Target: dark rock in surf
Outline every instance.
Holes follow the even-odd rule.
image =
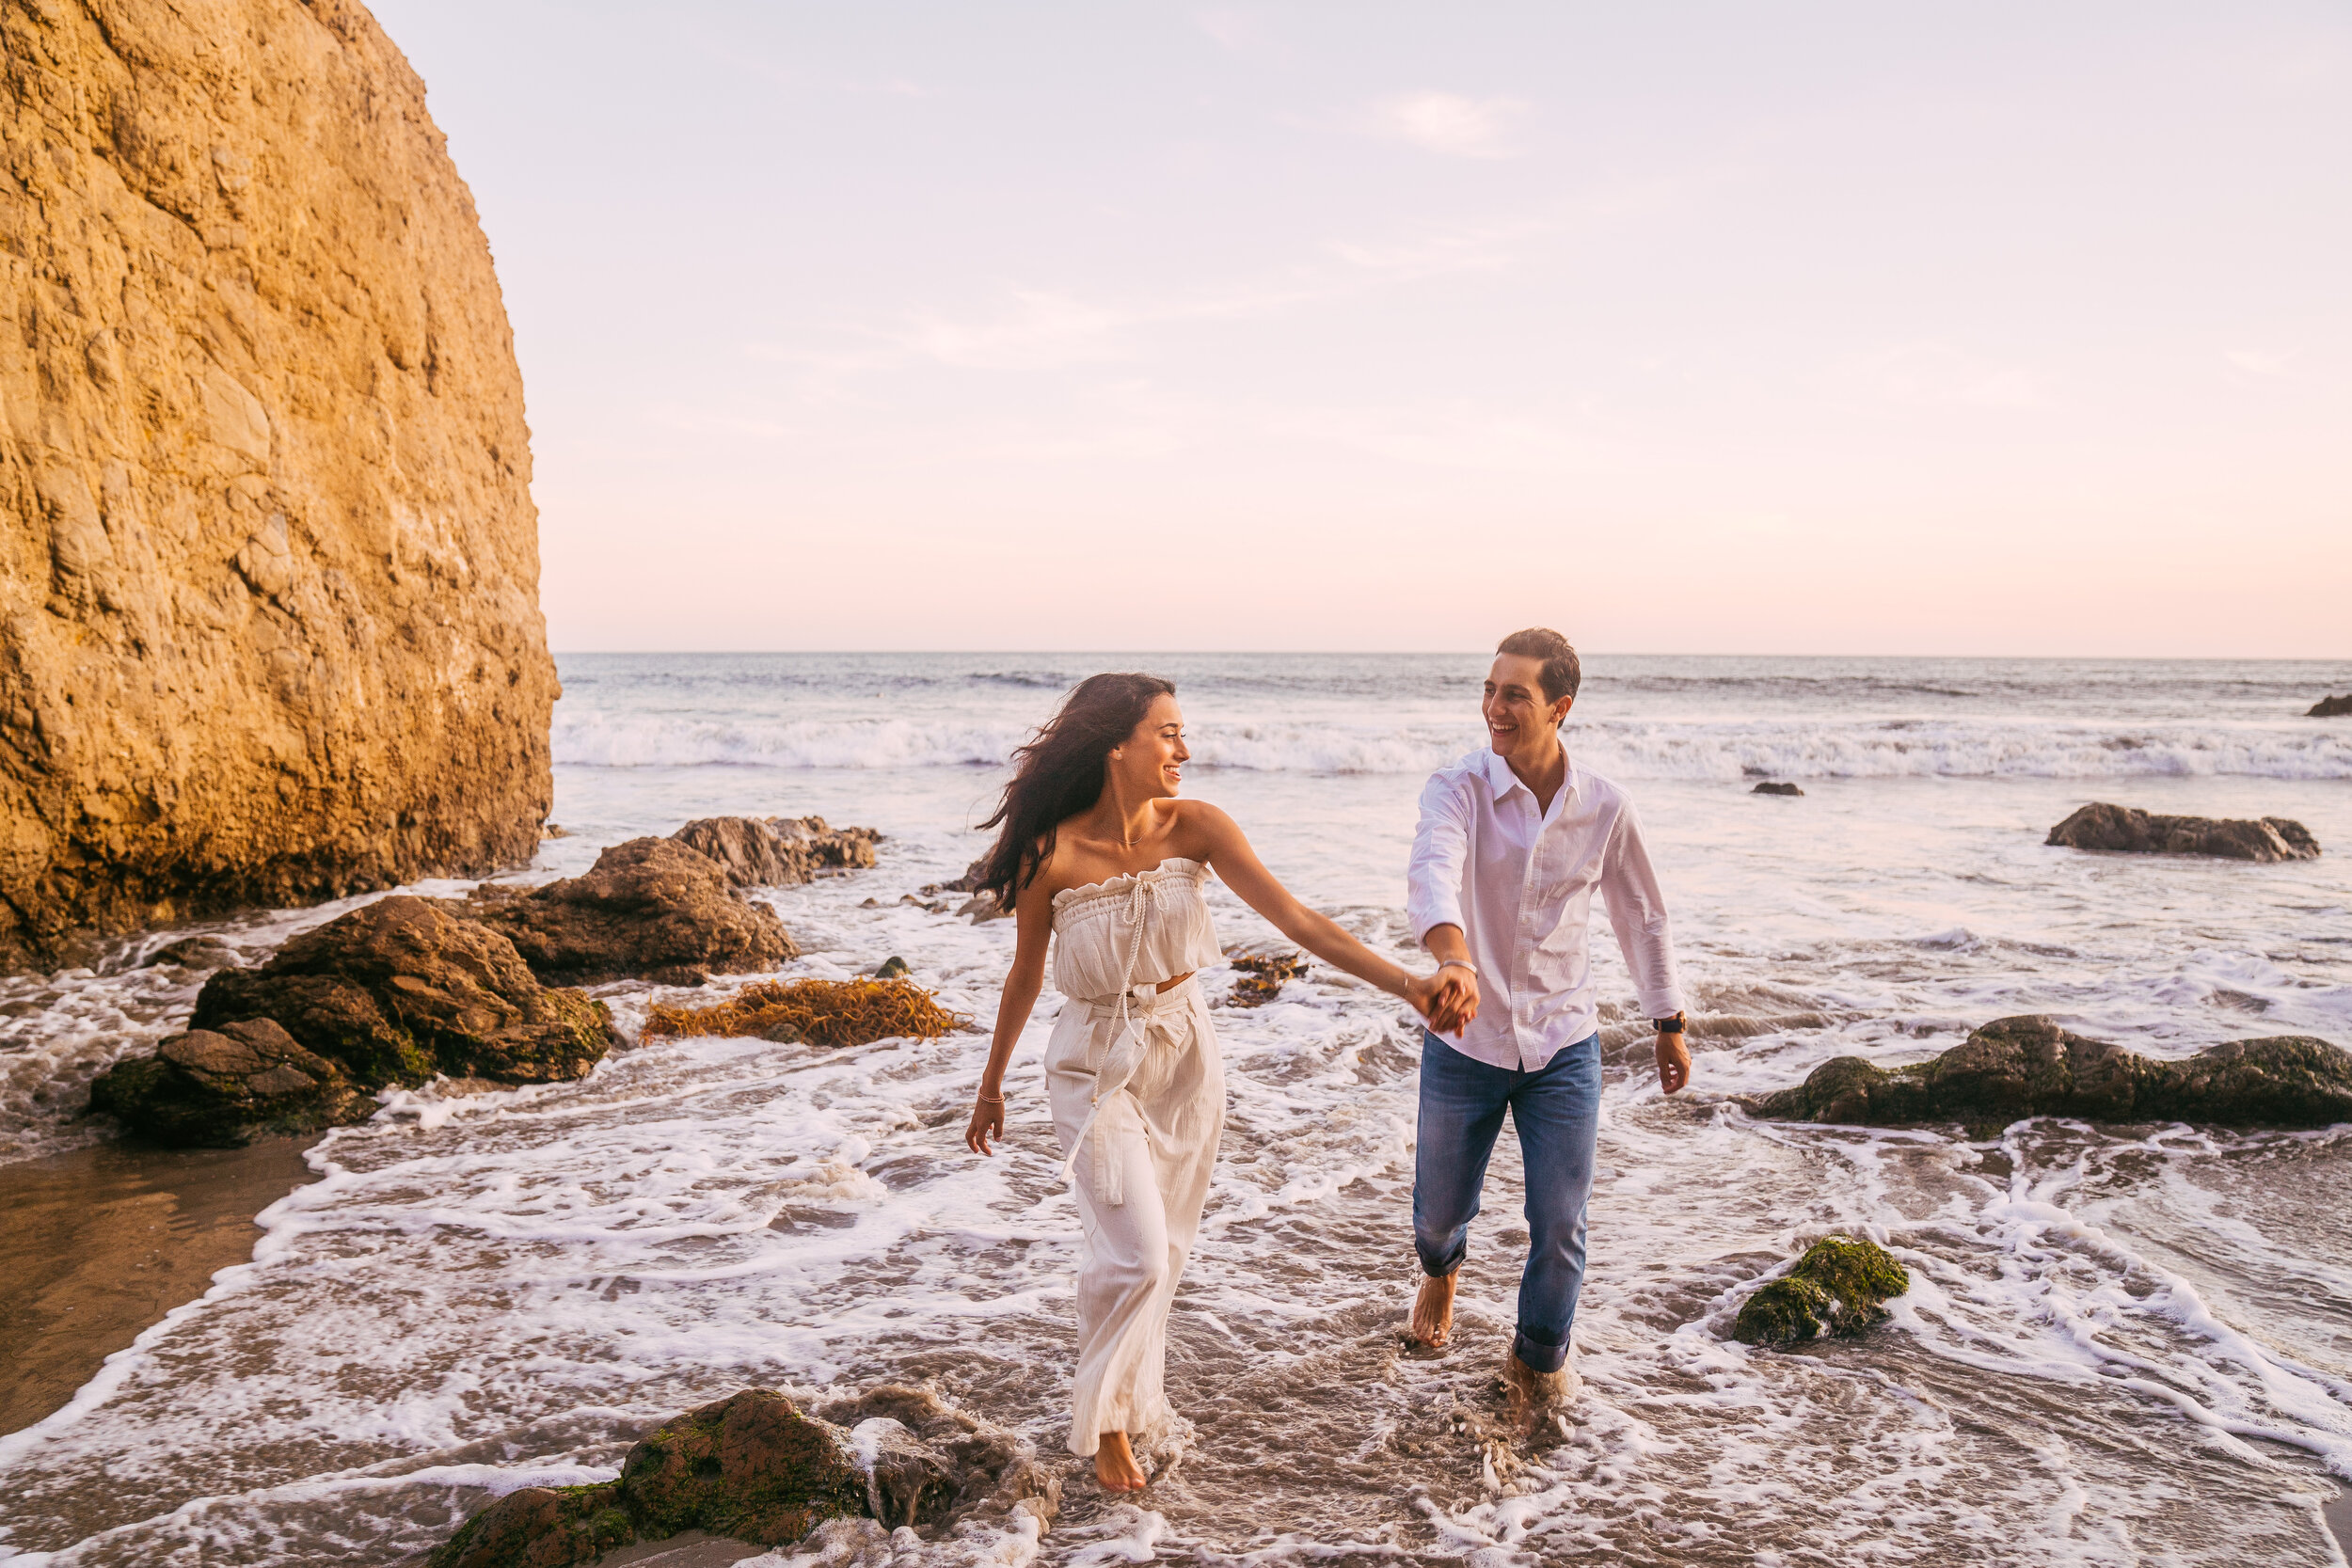
[[[2152,1058],[2070,1033],[2045,1016],[2023,1016],[1996,1021],[1974,1031],[1967,1041],[1926,1063],[1887,1070],[1858,1057],[1838,1057],[1814,1069],[1801,1086],[1741,1101],[1755,1115],[1778,1119],[1883,1127],[1953,1122],[1984,1131],[2031,1117],[2055,1116],[2106,1122],[2183,1121],[2261,1128],[2316,1128],[2352,1120],[2352,1054],[2313,1037],[2279,1037],[2217,1044],[2180,1061]]]
[[[1804,791],[1794,783],[1781,782],[1766,782],[1756,784],[1752,790],[1752,794],[1789,797],[1804,797]]]
[[[832,830],[821,816],[799,818],[730,816],[697,819],[671,836],[721,864],[733,887],[797,885],[809,882],[820,869],[870,869],[876,863],[876,847],[881,836],[875,830],[856,827]]]
[[[2329,718],[2352,716],[2352,694],[2326,696],[2307,711],[2306,717],[2320,718]]]
[[[2104,802],[2090,803],[2077,810],[2049,832],[2046,845],[2117,852],[2194,855],[2265,863],[2317,858],[2322,850],[2314,838],[2299,822],[2279,817],[2253,819],[2215,819],[2188,816],[2160,816]]]
[[[153,1054],[118,1063],[92,1085],[91,1110],[115,1117],[126,1130],[172,1147],[243,1147],[258,1135],[300,1133],[364,1120],[377,1109],[374,1101],[356,1088],[342,1067],[304,1048],[273,1020],[261,1019],[225,1023],[217,1030],[195,1029],[164,1040]]]
[[[1781,1346],[1811,1339],[1825,1334],[1853,1336],[1888,1316],[1883,1302],[1908,1291],[1908,1273],[1886,1250],[1868,1241],[1834,1236],[1818,1241],[1787,1274],[1764,1285],[1742,1304],[1732,1329],[1733,1338],[1747,1344]]]
[[[214,936],[195,936],[177,940],[158,948],[142,960],[141,968],[167,964],[194,970],[213,970],[238,965],[242,961],[237,950],[221,939]]]
[[[542,986],[506,938],[474,922],[455,918],[435,900],[396,895],[372,903],[290,941],[263,966],[215,974],[199,993],[191,1026],[208,1030],[246,1019],[272,1019],[306,1048],[337,1063],[365,1090],[426,1082],[437,1073],[511,1083],[554,1082],[582,1077],[614,1042],[607,1007],[576,992]]]
[[[134,1130],[176,1145],[238,1146],[259,1133],[297,1133],[363,1118],[374,1109],[366,1097],[390,1085],[419,1085],[438,1074],[511,1083],[558,1082],[583,1076],[615,1041],[607,1007],[579,993],[541,986],[504,937],[452,914],[437,901],[396,895],[372,903],[291,940],[265,965],[215,972],[199,995],[188,1033],[165,1042],[153,1055],[119,1062],[93,1085],[93,1108],[113,1114]]]
[[[739,896],[722,864],[676,839],[644,837],[605,849],[589,873],[528,891],[489,883],[473,890],[463,913],[509,940],[537,978],[550,985],[586,986],[626,977],[670,984],[700,985],[711,973],[757,973],[771,970],[799,953],[773,910]]]
[[[951,880],[928,885],[922,890],[927,895],[946,892],[959,892],[970,894],[978,892],[988,857],[984,855],[971,863],[961,877]]]
[[[430,1568],[564,1568],[634,1541],[655,1542],[695,1528],[769,1547],[792,1544],[830,1519],[866,1519],[939,1534],[970,1518],[1028,1513],[1049,1526],[1058,1507],[1059,1484],[1025,1439],[946,1407],[925,1389],[889,1386],[825,1406],[821,1417],[804,1415],[781,1392],[752,1388],[685,1413],[650,1432],[627,1455],[619,1480],[590,1487],[524,1489],[498,1500],[478,1513],[427,1559]]]

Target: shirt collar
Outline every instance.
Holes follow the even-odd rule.
[[[1506,758],[1488,748],[1482,754],[1485,774],[1492,798],[1498,802],[1515,789],[1527,793],[1533,801],[1533,793],[1510,768]],[[1578,769],[1571,752],[1567,757],[1562,787],[1553,803],[1555,813],[1571,798],[1578,793],[1579,782]]]

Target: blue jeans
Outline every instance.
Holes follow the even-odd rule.
[[[1422,1038],[1413,1213],[1416,1248],[1422,1272],[1434,1277],[1452,1274],[1465,1259],[1470,1222],[1480,1212],[1483,1183],[1506,1107],[1512,1115],[1523,1156],[1530,1248],[1519,1289],[1514,1354],[1535,1371],[1555,1371],[1565,1363],[1586,1260],[1586,1209],[1593,1182],[1601,1078],[1597,1034],[1560,1050],[1539,1072],[1499,1068],[1474,1060],[1425,1030]]]

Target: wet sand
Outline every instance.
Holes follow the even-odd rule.
[[[0,1166],[0,1276],[10,1288],[0,1295],[0,1361],[12,1374],[0,1391],[0,1433],[23,1429],[57,1409],[116,1353],[176,1307],[200,1296],[218,1270],[248,1260],[260,1235],[253,1217],[293,1188],[316,1179],[301,1156],[307,1140],[276,1139],[241,1149],[164,1150],[105,1145]]]

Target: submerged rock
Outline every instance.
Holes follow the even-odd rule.
[[[242,1147],[258,1135],[300,1133],[367,1119],[377,1107],[338,1065],[306,1049],[270,1019],[224,1023],[218,1030],[195,1029],[164,1040],[153,1054],[117,1064],[92,1085],[91,1110],[115,1117],[126,1129],[174,1147]]]
[[[2049,831],[2045,844],[2104,851],[2195,855],[2265,863],[2316,858],[2322,853],[2316,840],[2301,823],[2286,818],[2222,819],[2156,815],[2104,802],[2092,802],[2080,808]]]
[[[1794,783],[1781,782],[1766,782],[1756,784],[1751,792],[1755,794],[1788,797],[1804,797],[1804,791]]]
[[[183,938],[161,946],[141,960],[141,968],[166,964],[196,970],[213,970],[239,965],[243,959],[237,951],[221,938],[207,935]]]
[[[538,606],[539,551],[522,384],[488,245],[415,71],[362,4],[272,0],[112,0],[9,9],[0,120],[10,173],[0,184],[0,312],[14,327],[0,371],[0,966],[52,968],[73,959],[90,932],[118,932],[528,863],[550,799],[549,715],[558,686]]]
[[[923,1528],[949,1528],[972,1518],[1008,1519],[1017,1513],[1034,1515],[1041,1527],[1049,1527],[1059,1513],[1061,1478],[1041,1460],[1029,1440],[945,1403],[928,1387],[885,1384],[853,1399],[830,1402],[818,1410],[819,1417],[852,1430],[852,1435],[882,1431],[868,1424],[884,1419],[910,1435],[922,1450],[923,1462],[877,1481],[879,1495],[903,1502],[919,1478],[931,1477],[934,1465],[940,1480],[923,1479],[913,1522]],[[902,1514],[875,1514],[890,1525],[909,1523]]]
[[[466,914],[509,940],[534,974],[548,984],[582,986],[626,977],[671,984],[699,985],[712,973],[754,973],[771,970],[799,953],[773,910],[737,895],[722,864],[675,838],[643,837],[605,849],[589,873],[527,891],[492,883],[476,889],[465,907]]]
[[[876,846],[881,836],[875,830],[864,828],[831,829],[821,816],[801,818],[728,816],[700,819],[687,824],[672,836],[720,864],[734,887],[795,885],[809,882],[819,869],[870,869],[876,863]]]
[[[428,1559],[429,1568],[565,1568],[633,1541],[654,1542],[695,1529],[771,1547],[797,1542],[832,1520],[874,1518],[886,1525],[939,1532],[971,1518],[1027,1513],[1046,1527],[1058,1508],[1059,1486],[1025,1439],[944,1405],[927,1390],[888,1386],[806,1416],[780,1392],[753,1388],[688,1412],[653,1430],[628,1452],[618,1480],[587,1488],[525,1488],[499,1499],[475,1515]]]
[[[2045,1016],[2028,1015],[1996,1021],[1974,1031],[1967,1041],[1928,1062],[1888,1070],[1857,1057],[1838,1057],[1814,1069],[1802,1085],[1743,1101],[1752,1114],[1775,1119],[1883,1126],[1958,1122],[1973,1128],[1998,1126],[2039,1115],[2112,1122],[2175,1120],[2245,1127],[2313,1128],[2352,1120],[2352,1054],[2313,1037],[2279,1037],[2217,1044],[2184,1060],[2158,1060],[2070,1033]]]
[[[1883,1302],[1908,1291],[1908,1272],[1883,1248],[1868,1241],[1832,1235],[1814,1243],[1788,1274],[1764,1285],[1742,1304],[1732,1329],[1732,1338],[1747,1344],[1784,1345],[1812,1339],[1823,1334],[1853,1335],[1888,1317]]]
[[[2328,718],[2352,716],[2352,694],[2325,696],[2307,711],[2306,717]]]

